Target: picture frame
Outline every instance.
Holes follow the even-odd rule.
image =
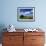
[[[18,7],[17,10],[17,21],[26,22],[34,22],[35,20],[35,7]]]

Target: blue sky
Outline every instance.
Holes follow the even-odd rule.
[[[32,16],[33,14],[33,9],[20,9],[20,15],[28,16]]]
[[[32,11],[34,9],[20,9],[20,12]]]

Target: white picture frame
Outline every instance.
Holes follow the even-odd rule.
[[[34,22],[35,20],[35,7],[18,7],[17,10],[17,21],[26,22]]]

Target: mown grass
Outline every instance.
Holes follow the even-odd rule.
[[[20,19],[33,19],[33,16],[22,16],[24,17],[20,17]]]

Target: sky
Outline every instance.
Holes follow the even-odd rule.
[[[28,16],[32,16],[33,14],[33,9],[20,9],[20,15]]]

